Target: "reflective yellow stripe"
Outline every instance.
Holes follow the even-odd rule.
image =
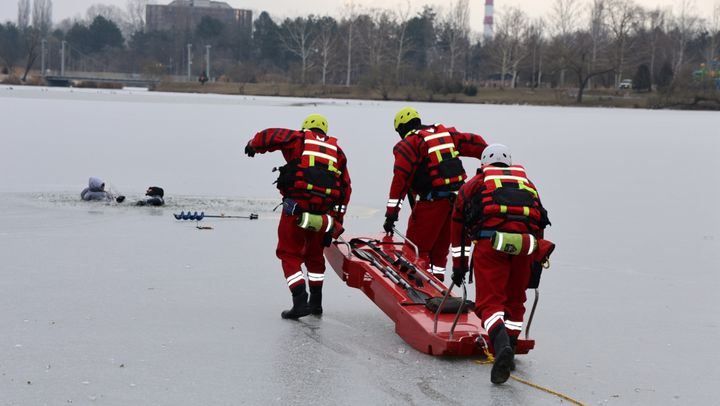
[[[536,190],[522,183],[521,185],[520,183],[520,188],[528,191],[534,195],[536,198],[538,195],[538,194]]]
[[[494,181],[495,185],[496,188],[500,188],[502,187],[502,183],[499,179],[495,179]]]
[[[309,166],[314,166],[315,164],[315,156],[311,155],[309,155]]]
[[[523,215],[525,216],[529,216],[530,212],[530,208],[525,206],[523,208]]]
[[[308,184],[307,189],[307,190],[312,191],[313,187],[313,186],[312,184]]]
[[[508,208],[506,205],[501,205],[500,208],[500,212],[504,214],[505,213],[507,212]]]

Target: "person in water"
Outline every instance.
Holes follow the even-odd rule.
[[[85,201],[111,201],[115,200],[117,203],[121,203],[125,200],[125,196],[121,195],[116,195],[106,189],[105,182],[96,177],[90,177],[88,183],[88,187],[81,192],[81,199]]]

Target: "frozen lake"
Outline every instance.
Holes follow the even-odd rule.
[[[0,253],[0,405],[236,405],[240,404],[395,405],[556,405],[566,401],[511,380],[500,388],[489,384],[489,367],[467,359],[435,358],[416,352],[395,335],[391,321],[360,292],[346,287],[328,267],[323,318],[308,317],[299,323],[280,319],[279,313],[290,306],[290,297],[275,254],[277,216],[271,209],[279,201],[271,168],[282,163],[280,154],[245,157],[242,148],[255,132],[267,127],[297,128],[308,113],[323,113],[348,156],[354,191],[346,223],[349,235],[380,232],[392,168],[393,116],[406,103],[167,94],[142,92],[0,87]],[[508,145],[539,188],[553,224],[546,235],[559,246],[541,284],[542,295],[532,329],[537,348],[519,359],[516,375],[592,405],[684,405],[717,403],[717,383],[720,379],[720,306],[713,293],[720,282],[720,215],[714,203],[720,200],[714,181],[720,171],[720,117],[719,113],[412,103],[428,122],[445,123]],[[134,202],[150,184],[165,187],[169,206],[159,209],[79,202],[79,194],[90,176],[102,177]],[[260,221],[226,220],[205,222],[215,230],[201,231],[171,218],[180,209],[233,214],[260,213]],[[477,162],[466,161],[467,172],[474,172]]]

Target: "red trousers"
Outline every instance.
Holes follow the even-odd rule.
[[[526,292],[531,273],[531,256],[511,255],[493,249],[489,239],[482,239],[475,243],[473,254],[473,263],[476,291],[476,314],[482,319],[485,330],[489,332],[498,327],[502,322],[510,336],[518,337],[522,331],[525,308]]]
[[[324,233],[302,229],[297,225],[298,216],[287,215],[283,211],[278,228],[278,243],[276,251],[277,257],[281,260],[282,268],[290,290],[301,284],[305,285],[305,279],[300,266],[304,263],[307,270],[309,286],[323,286],[325,266],[323,239]]]
[[[447,263],[451,238],[450,232],[451,226],[451,217],[453,209],[453,202],[449,199],[441,199],[432,201],[418,201],[415,205],[409,218],[407,234],[408,239],[417,245],[420,253],[420,260],[427,264],[435,276],[443,279]]]

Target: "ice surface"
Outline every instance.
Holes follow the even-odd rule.
[[[350,235],[379,232],[392,168],[391,148],[398,138],[391,129],[392,116],[404,103],[389,102],[161,94],[142,92],[0,87],[0,259],[0,405],[91,404],[120,405],[281,405],[432,404],[553,405],[560,399],[515,382],[496,388],[489,383],[489,368],[467,359],[438,359],[416,352],[395,335],[391,321],[360,292],[346,287],[328,268],[323,319],[309,317],[298,323],[280,319],[279,313],[291,303],[274,251],[277,215],[271,209],[278,202],[271,169],[283,161],[278,154],[245,158],[242,147],[255,132],[268,126],[297,128],[306,114],[318,111],[328,116],[331,130],[348,154],[354,190],[346,226]],[[531,331],[538,348],[518,360],[518,375],[591,404],[716,404],[716,384],[720,379],[720,307],[713,293],[719,284],[720,246],[717,176],[720,172],[719,113],[433,104],[414,103],[427,121],[443,122],[509,145],[537,184],[554,225],[546,235],[559,245],[551,267],[542,280],[540,305]],[[150,184],[165,187],[169,207],[158,209],[78,201],[89,176],[102,177],[134,202]],[[199,231],[192,222],[176,222],[170,214],[182,210],[235,214],[261,213],[258,221],[228,220],[203,221],[215,230]],[[469,172],[478,166],[466,161]]]

